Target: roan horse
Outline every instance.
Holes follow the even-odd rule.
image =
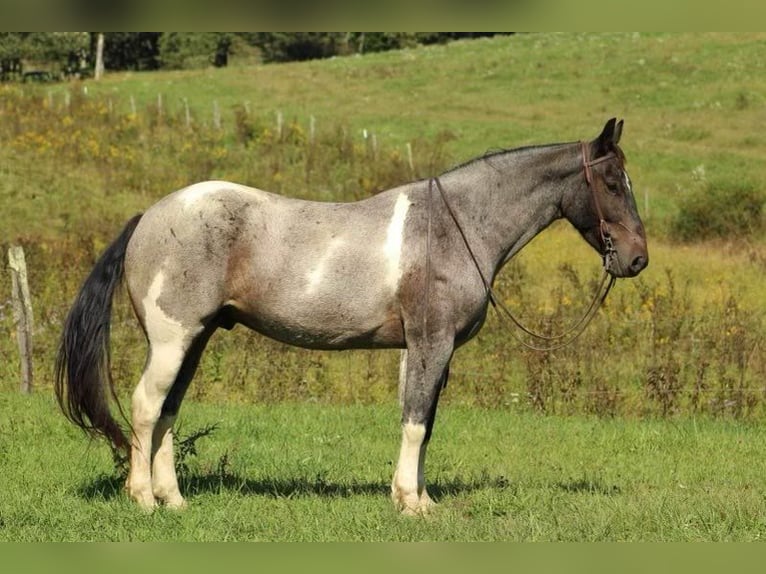
[[[399,395],[402,408],[402,444],[390,491],[396,507],[406,513],[421,513],[433,503],[425,489],[424,464],[439,399],[454,350],[477,334],[484,321],[491,296],[490,285],[503,265],[554,220],[565,217],[603,258],[605,270],[615,277],[635,277],[648,263],[646,239],[618,144],[623,123],[610,119],[596,140],[526,147],[484,155],[432,179],[412,182],[354,203],[325,203],[292,199],[224,181],[197,183],[166,196],[143,214],[135,216],[102,255],[79,292],[65,322],[56,368],[56,395],[66,416],[88,432],[103,435],[131,454],[126,490],[141,506],[151,510],[159,500],[170,507],[184,507],[174,467],[172,427],[203,350],[214,331],[240,323],[279,341],[312,349],[401,348]],[[123,277],[136,314],[148,340],[149,350],[144,372],[132,396],[130,440],[110,412],[109,401],[116,398],[109,370],[109,326],[113,293]]]

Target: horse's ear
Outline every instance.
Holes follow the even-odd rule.
[[[616,123],[612,141],[614,145],[618,144],[620,140],[624,124],[624,120],[620,120]]]
[[[595,153],[595,157],[599,157],[607,154],[612,151],[619,141],[621,134],[623,125],[623,121],[617,122],[616,118],[611,118],[606,123],[600,135],[592,142],[592,146]]]

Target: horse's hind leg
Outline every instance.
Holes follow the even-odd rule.
[[[150,337],[149,355],[145,369],[132,397],[132,433],[130,471],[125,488],[141,507],[151,510],[155,505],[151,475],[151,462],[155,429],[160,418],[162,406],[181,368],[188,346],[182,336],[154,340]]]
[[[161,273],[156,276],[140,306],[143,311],[142,321],[149,345],[148,359],[144,371],[132,397],[132,433],[130,471],[126,485],[127,492],[143,507],[151,510],[155,505],[155,489],[169,504],[176,506],[184,504],[177,487],[174,469],[168,469],[172,464],[172,435],[169,431],[175,416],[165,417],[160,424],[163,408],[169,395],[172,399],[170,405],[179,404],[190,378],[197,363],[199,352],[194,353],[200,341],[203,348],[209,334],[202,324],[194,322],[181,322],[166,314],[159,304],[164,277]],[[159,471],[156,490],[152,482],[152,460],[160,453],[156,466]],[[187,303],[187,317],[194,316],[194,305]],[[178,391],[173,394],[172,389],[180,378]],[[202,317],[205,313],[199,313],[195,316]]]
[[[202,353],[216,327],[206,329],[195,338],[188,350],[176,377],[162,405],[159,419],[154,429],[152,440],[152,456],[151,475],[152,491],[155,498],[164,501],[165,505],[171,508],[181,508],[185,506],[185,501],[179,489],[175,468],[173,445],[173,427],[183,398],[196,370]]]

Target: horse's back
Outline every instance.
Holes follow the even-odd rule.
[[[127,249],[126,274],[129,290],[140,318],[147,307],[158,306],[174,320],[190,323],[228,307],[237,320],[276,338],[304,346],[327,347],[355,345],[398,346],[401,342],[401,324],[395,298],[402,272],[402,256],[406,222],[411,202],[404,192],[390,193],[353,203],[328,203],[298,200],[229,182],[213,181],[196,184],[168,195],[146,211]]]

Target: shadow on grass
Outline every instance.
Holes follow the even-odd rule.
[[[328,482],[319,475],[314,478],[302,477],[291,479],[279,479],[275,478],[253,479],[244,478],[236,474],[226,474],[208,473],[181,477],[179,481],[182,493],[186,496],[195,496],[207,493],[235,492],[246,496],[251,495],[278,498],[288,498],[310,496],[317,496],[329,498],[342,498],[360,495],[389,496],[391,485],[387,482],[360,482],[338,483]],[[437,480],[428,486],[429,493],[436,499],[446,496],[459,495],[482,489],[506,489],[511,487],[510,482],[504,477],[491,477],[483,473],[480,477],[469,480],[457,478],[449,480]],[[91,481],[82,484],[78,490],[78,494],[88,500],[109,500],[122,495],[124,491],[124,478],[113,475],[104,474]]]

